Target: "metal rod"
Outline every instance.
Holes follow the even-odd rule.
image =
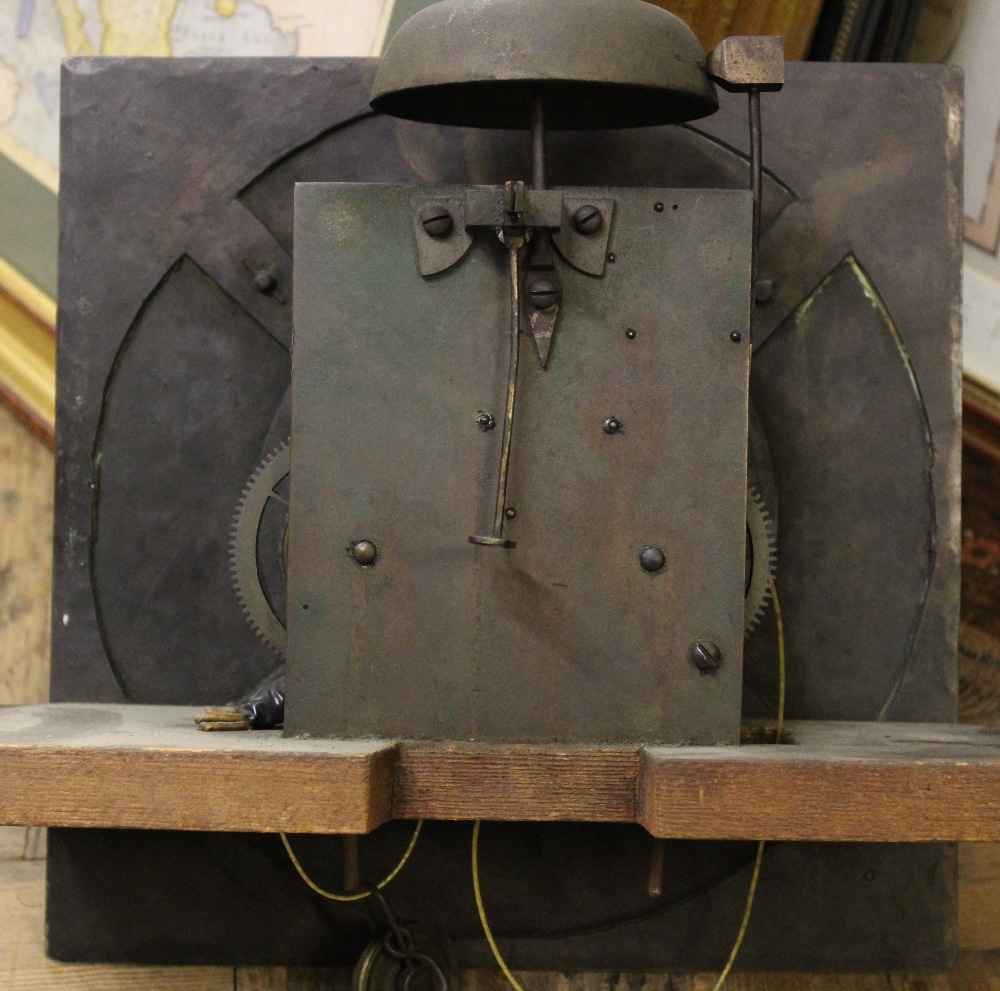
[[[501,444],[501,456],[493,535],[497,538],[502,538],[506,503],[506,494],[516,396],[516,390],[519,360],[520,322],[520,278],[519,269],[521,238],[515,238],[510,241],[508,252],[510,272],[511,304],[510,354],[506,403]]]
[[[544,110],[542,98],[538,96],[535,101],[533,110],[532,131],[532,187],[537,190],[543,190],[545,186],[545,141]]]
[[[760,102],[760,88],[753,87],[749,91],[749,105],[751,186],[753,203],[751,274],[751,307],[755,306],[758,272],[759,247],[762,189],[762,136]]]
[[[506,496],[516,396],[520,341],[520,251],[524,243],[524,234],[507,231],[504,236],[509,258],[511,300],[510,333],[510,349],[507,392],[501,443],[501,453],[492,537],[469,536],[469,542],[482,546],[516,547],[516,543],[503,537],[506,503]]]
[[[360,890],[361,883],[358,834],[344,834],[342,838],[343,850],[343,882],[345,891],[350,894]]]
[[[665,840],[653,837],[652,841],[649,872],[647,884],[647,892],[651,898],[657,898],[662,895],[664,870]]]

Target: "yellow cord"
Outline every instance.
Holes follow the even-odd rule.
[[[514,991],[524,991],[523,987],[510,970],[501,954],[491,931],[486,915],[480,885],[478,862],[478,846],[481,821],[476,819],[473,827],[472,846],[472,874],[476,905],[482,927],[495,960]],[[721,991],[731,971],[740,950],[747,931],[760,875],[763,854],[766,843],[762,840],[758,844],[751,881],[744,912],[738,934],[726,964],[712,991]],[[779,599],[773,578],[769,578],[769,585],[774,603],[777,622],[779,660],[779,697],[777,723],[777,743],[781,741],[783,731],[786,689],[786,668],[784,632]]]
[[[472,840],[472,874],[476,905],[482,927],[493,956],[514,991],[524,991],[523,987],[510,970],[500,952],[488,922],[481,892],[478,863],[478,846],[481,821],[475,819]],[[744,912],[738,934],[726,964],[712,991],[720,991],[729,975],[740,950],[747,931],[760,875],[762,859],[766,843],[762,839],[758,844],[751,881]],[[768,581],[774,603],[777,623],[779,662],[779,694],[776,741],[780,744],[783,732],[786,691],[786,661],[783,625],[777,589],[772,577]]]
[[[478,863],[478,845],[481,821],[477,819],[474,823],[472,839],[472,875],[476,904],[481,924],[490,948],[497,963],[510,984],[515,991],[524,991],[523,987],[515,977],[507,965],[501,954],[494,938],[487,919],[481,892]]]
[[[769,577],[768,581],[774,603],[776,619],[779,657],[779,692],[776,742],[780,744],[782,740],[785,709],[786,687],[786,661],[784,631],[780,603],[775,583],[773,577]]]
[[[286,834],[282,832],[280,836],[283,844],[294,867],[302,879],[314,892],[327,899],[339,902],[351,902],[365,899],[371,894],[370,889],[354,894],[340,894],[326,891],[318,886],[308,875],[298,859]],[[400,860],[392,871],[381,881],[375,885],[376,890],[380,890],[389,884],[402,871],[409,859],[416,845],[424,820],[418,820],[409,843]]]
[[[724,984],[734,964],[747,930],[759,878],[762,859],[766,841],[761,840],[758,845],[752,877],[745,908],[740,928],[728,960],[712,991],[720,991]]]
[[[712,991],[721,990],[734,964],[747,931],[760,874],[762,859],[766,843],[762,839],[758,844],[756,856],[744,913],[739,931],[728,960]],[[786,689],[786,666],[784,632],[779,600],[774,579],[769,577],[768,581],[774,603],[777,625],[779,664],[779,693],[776,742],[780,744],[783,731]]]

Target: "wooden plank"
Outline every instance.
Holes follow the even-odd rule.
[[[0,708],[0,824],[228,831],[364,833],[385,821],[389,814],[394,747],[381,741],[336,741],[284,740],[276,733],[203,733],[192,723],[196,709],[179,707],[101,705],[55,705]]]
[[[963,845],[959,852],[958,923],[960,949],[983,951],[1000,949],[1000,845],[989,843]]]
[[[233,831],[366,832],[390,817],[641,822],[652,834],[669,838],[870,841],[1000,840],[1000,730],[989,727],[874,723],[790,723],[794,746],[603,748],[286,739],[277,733],[202,733],[193,725],[193,707],[57,705],[0,708],[0,824]]]
[[[295,991],[294,987],[290,987],[288,971],[285,967],[242,966],[235,968],[235,975],[233,991]]]
[[[806,57],[823,0],[785,0],[763,3],[758,0],[652,0],[655,4],[684,19],[696,34],[703,48],[710,50],[727,36],[745,34],[775,34],[784,36],[786,60],[800,60]]]
[[[1000,835],[1000,732],[990,727],[875,723],[792,723],[789,727],[799,746],[741,746],[725,756],[708,748],[651,748],[644,751],[641,776],[640,821],[652,834],[666,838],[895,842],[966,840],[996,840]]]
[[[822,4],[822,0],[787,0],[783,2],[762,4],[757,0],[741,0],[727,29],[731,35],[781,35],[784,41],[784,53],[786,61],[798,61],[806,58],[812,39]]]
[[[52,548],[53,478],[54,461],[52,452],[34,436],[4,407],[0,404],[0,704],[43,702],[48,698]]]
[[[636,800],[640,754],[638,748],[594,748],[527,745],[503,747],[466,744],[410,746],[401,746],[392,808],[394,818],[569,820],[604,822],[631,822],[636,820]]]

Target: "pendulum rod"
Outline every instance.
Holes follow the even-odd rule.
[[[520,271],[521,251],[527,239],[527,232],[523,227],[507,226],[503,228],[503,241],[508,252],[510,285],[510,331],[508,380],[501,443],[501,451],[492,535],[469,535],[468,542],[480,546],[514,548],[517,542],[503,537],[506,507],[507,484],[510,462],[519,363],[521,308],[521,275]],[[532,118],[532,189],[543,190],[545,185],[545,149],[544,112],[542,99],[539,95],[534,102]]]
[[[469,542],[481,546],[496,546],[510,549],[516,546],[515,541],[503,538],[506,501],[507,482],[509,468],[519,360],[520,316],[520,252],[525,240],[524,232],[506,229],[504,233],[504,242],[508,252],[510,276],[511,306],[510,329],[510,347],[507,391],[501,443],[501,453],[492,536],[475,535],[468,537]]]
[[[509,367],[506,401],[501,444],[501,454],[498,487],[494,523],[494,536],[502,539],[506,499],[507,481],[509,468],[519,360],[520,326],[520,251],[524,241],[523,236],[508,238],[508,251],[510,274],[511,302],[511,313]],[[514,541],[507,541],[508,546],[514,546]]]

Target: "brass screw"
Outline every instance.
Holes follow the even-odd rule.
[[[352,544],[349,550],[356,563],[364,567],[371,566],[375,561],[378,555],[378,551],[376,546],[371,540],[358,540]]]

